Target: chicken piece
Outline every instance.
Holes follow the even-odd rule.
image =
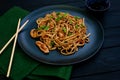
[[[37,38],[37,33],[36,29],[32,29],[30,32],[30,36],[33,38]]]
[[[63,32],[58,32],[58,36],[61,38],[65,36]]]
[[[48,48],[44,43],[40,41],[36,41],[36,44],[40,49],[41,50],[45,53],[49,53],[49,49]]]

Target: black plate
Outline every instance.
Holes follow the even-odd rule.
[[[24,18],[21,23],[22,24],[27,20],[29,19],[30,20],[23,30],[20,33],[18,37],[18,42],[21,47],[25,52],[26,53],[33,58],[41,62],[54,65],[65,65],[74,64],[80,62],[81,62],[90,58],[91,57],[95,54],[96,54],[98,50],[99,50],[102,45],[104,38],[103,29],[99,22],[87,14],[83,11],[78,8],[76,8],[71,6],[59,5],[52,5],[54,6],[49,6],[38,9],[34,11]],[[90,42],[84,45],[86,46],[83,46],[85,47],[79,48],[78,52],[75,53],[75,54],[67,56],[60,54],[60,52],[58,50],[50,51],[51,52],[47,55],[46,56],[43,52],[42,53],[39,49],[35,44],[35,39],[33,39],[31,38],[29,33],[32,28],[36,28],[37,27],[36,20],[36,19],[40,17],[44,17],[45,15],[45,14],[53,12],[53,11],[60,12],[60,11],[65,12],[67,12],[74,16],[77,16],[85,18],[85,23],[87,27],[87,32],[91,34],[89,38],[90,38]]]

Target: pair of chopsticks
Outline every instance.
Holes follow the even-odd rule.
[[[10,57],[10,62],[9,63],[7,74],[6,77],[9,77],[10,76],[10,71],[11,71],[12,63],[13,62],[14,52],[15,52],[16,42],[17,42],[18,33],[25,27],[26,24],[30,21],[28,20],[20,27],[20,22],[21,22],[21,19],[19,18],[19,20],[18,20],[18,25],[17,25],[16,33],[11,38],[4,46],[0,51],[0,54],[5,50],[6,47],[9,45],[11,41],[14,39],[14,44],[13,44],[13,48],[12,48],[11,57]],[[15,38],[15,39],[14,38]]]

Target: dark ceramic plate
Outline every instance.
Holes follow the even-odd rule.
[[[103,29],[100,23],[96,20],[87,14],[83,11],[78,8],[72,7],[73,6],[57,5],[51,5],[53,6],[49,6],[38,9],[34,11],[24,18],[21,23],[22,24],[27,20],[29,19],[30,20],[23,30],[20,33],[18,37],[18,42],[20,46],[24,51],[24,52],[30,56],[34,59],[44,63],[55,65],[68,65],[78,63],[86,60],[90,58],[97,53],[97,51],[101,48],[104,38]],[[34,28],[37,28],[36,19],[40,17],[44,17],[45,15],[45,14],[53,12],[53,11],[60,12],[60,11],[65,12],[67,12],[74,16],[77,16],[85,18],[85,23],[87,27],[87,33],[91,33],[90,37],[88,38],[90,38],[90,42],[86,44],[85,45],[84,47],[80,48],[79,48],[78,52],[76,52],[72,55],[67,56],[60,54],[60,52],[58,50],[50,51],[51,52],[47,55],[46,55],[41,51],[39,49],[35,44],[35,39],[31,38],[29,32],[30,34],[30,30]]]

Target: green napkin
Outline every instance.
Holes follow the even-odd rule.
[[[42,63],[39,62],[33,59],[24,53],[23,51],[18,44],[19,43],[17,43],[14,56],[12,67],[11,71],[10,78],[14,80],[21,80],[25,79],[26,80],[26,79],[33,80],[54,80],[52,79],[57,80],[69,80],[70,78],[72,67],[72,66],[68,65],[70,66],[55,66]],[[6,12],[3,16],[0,16],[0,50],[12,36],[16,31],[18,20],[19,18],[23,18],[27,15],[28,15],[29,12],[18,7],[14,7],[12,8]],[[8,67],[11,54],[13,43],[14,39],[10,44],[0,56],[0,74],[2,74],[6,75]]]

